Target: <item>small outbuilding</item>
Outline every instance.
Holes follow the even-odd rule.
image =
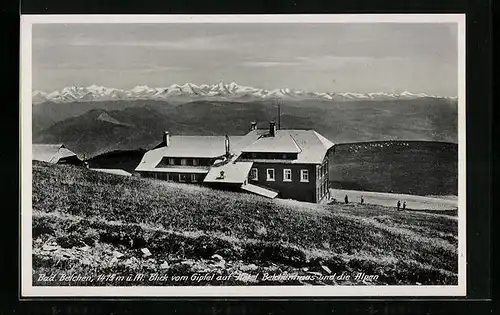
[[[32,144],[32,160],[41,161],[54,164],[65,164],[82,165],[83,161],[77,156],[77,154],[68,149],[62,144]]]

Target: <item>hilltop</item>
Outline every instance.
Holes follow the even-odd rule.
[[[344,143],[336,145],[335,152],[331,157],[330,171],[331,187],[336,188],[356,190],[400,193],[424,196],[429,195],[451,195],[458,196],[458,145],[454,143],[423,141],[377,141],[373,142]]]
[[[252,195],[233,192],[223,192],[203,187],[107,174],[66,165],[52,165],[33,161],[33,256],[34,282],[40,273],[50,273],[55,263],[60,273],[91,275],[106,273],[122,274],[132,271],[148,274],[171,275],[213,272],[222,275],[235,274],[292,273],[308,276],[313,280],[296,280],[286,284],[337,284],[335,280],[323,280],[325,275],[362,272],[380,276],[368,283],[385,284],[457,284],[457,218],[452,216],[412,212],[399,212],[380,206],[349,204],[320,205],[284,200],[271,200]],[[279,281],[243,280],[229,277],[226,281],[211,284],[263,284],[284,283]],[[187,283],[156,281],[140,282],[146,285],[185,285]],[[188,284],[206,285],[206,282],[187,281]],[[354,280],[347,284],[364,284]],[[140,252],[146,247],[151,254]]]

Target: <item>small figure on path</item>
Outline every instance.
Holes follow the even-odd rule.
[[[406,203],[404,200],[402,208],[404,211],[406,208]]]
[[[364,199],[362,195],[360,198],[360,203],[363,204],[364,204]]]
[[[401,203],[398,199],[397,205],[397,209],[399,212],[401,205]]]
[[[348,205],[348,197],[346,194],[344,200],[346,205],[347,203]]]

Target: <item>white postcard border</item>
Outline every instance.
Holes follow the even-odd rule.
[[[20,68],[20,112],[21,122],[20,126],[21,188],[21,298],[32,297],[132,297],[136,296],[151,297],[283,297],[287,296],[294,297],[335,297],[358,296],[362,297],[393,296],[466,296],[466,158],[465,55],[465,14],[356,14],[320,15],[25,15],[21,15]],[[458,140],[459,167],[458,174],[458,188],[459,192],[458,207],[458,285],[452,286],[208,286],[189,286],[99,287],[83,287],[67,286],[55,287],[33,286],[32,279],[32,170],[31,151],[32,135],[31,131],[32,117],[31,109],[32,95],[32,52],[31,45],[33,24],[109,23],[380,23],[457,23],[458,31]]]

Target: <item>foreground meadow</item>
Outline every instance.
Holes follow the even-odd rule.
[[[202,187],[100,173],[81,168],[33,162],[33,279],[35,285],[53,285],[62,283],[39,276],[52,274],[79,275],[69,285],[156,285],[337,284],[450,285],[457,284],[458,257],[457,216],[400,211],[381,206],[352,204],[319,205],[283,200],[271,200],[247,194],[218,191]],[[140,277],[129,283],[117,283],[115,276],[132,273],[157,276]],[[301,275],[305,277],[288,279],[272,278],[264,280],[255,275],[283,273]],[[333,275],[360,273],[377,277],[357,279],[337,278]],[[209,273],[221,276],[221,282],[209,277],[201,280],[192,275]],[[89,282],[83,275],[95,279],[104,275],[115,275],[99,281]],[[187,276],[181,281],[173,280],[178,275]]]

